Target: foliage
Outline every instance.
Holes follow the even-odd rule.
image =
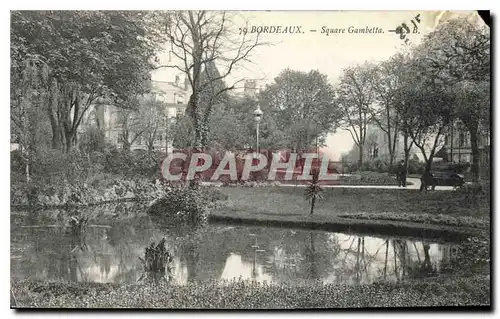
[[[14,281],[13,291],[18,300],[19,307],[52,307],[79,308],[83,307],[106,308],[119,308],[123,307],[138,308],[211,309],[280,309],[396,307],[469,306],[489,306],[491,302],[490,295],[490,277],[482,276],[443,278],[393,283],[382,283],[354,286],[315,283],[296,285],[289,284],[273,285],[242,280],[230,282],[224,285],[208,282],[192,282],[185,286],[161,285],[154,287],[139,285],[120,286],[111,284],[75,283],[54,283],[27,281]]]
[[[408,76],[404,78],[400,96],[401,100],[398,112],[405,115],[405,131],[411,138],[415,146],[419,148],[426,162],[426,169],[430,170],[433,159],[436,152],[444,143],[444,136],[452,119],[452,112],[453,100],[452,91],[447,87],[436,81],[436,77],[429,73],[425,60],[425,57],[421,51],[417,51],[408,62],[408,68],[413,71],[408,73]]]
[[[458,252],[454,256],[452,262],[462,265],[461,269],[466,270],[465,276],[483,271],[489,271],[491,263],[491,241],[489,229],[484,229],[475,236],[470,237],[458,247]]]
[[[249,134],[248,125],[245,125],[249,122],[240,121],[240,120],[235,112],[230,112],[236,108],[234,107],[224,109],[220,107],[216,108],[210,118],[209,127],[210,128],[208,138],[210,145],[223,150],[239,150],[244,149],[245,146],[249,144],[253,144],[255,139],[250,141],[250,138],[255,134]],[[249,112],[248,117],[249,118],[253,115]]]
[[[256,126],[253,113],[257,106],[259,100],[246,96],[244,97],[228,97],[227,102],[213,106],[208,124],[207,140],[212,148],[226,150],[241,150],[250,147],[255,148],[256,138]],[[265,114],[260,123],[259,144],[261,148],[265,148],[278,149],[286,147],[288,139],[282,131],[277,127],[275,115],[263,106]],[[192,118],[187,115],[177,117],[172,129],[173,139],[173,144],[175,148],[184,148],[193,146],[193,132],[194,128]]]
[[[398,185],[397,181],[394,177],[390,176],[386,173],[382,173],[371,171],[362,171],[354,175],[348,176],[342,176],[340,182],[341,184],[350,185]],[[407,182],[407,185],[411,185],[411,182]]]
[[[193,121],[193,143],[195,147],[207,146],[208,124],[212,111],[213,106],[223,101],[225,92],[234,88],[236,83],[231,85],[226,85],[222,82],[230,75],[233,69],[248,59],[252,51],[258,46],[264,44],[259,41],[259,36],[252,36],[248,35],[240,36],[236,34],[236,29],[232,26],[233,20],[231,14],[225,12],[195,11],[178,11],[171,15],[171,23],[167,24],[165,32],[170,44],[170,51],[176,61],[162,66],[177,69],[186,75],[191,93],[186,111]]]
[[[314,213],[314,209],[316,201],[317,200],[325,199],[322,193],[323,189],[320,184],[318,177],[319,173],[318,171],[315,172],[313,172],[313,178],[312,182],[308,183],[308,185],[305,190],[305,194],[306,200],[310,201],[311,207],[310,213],[311,215]]]
[[[375,89],[375,101],[378,103],[371,107],[372,118],[378,127],[383,131],[387,138],[387,146],[390,158],[389,165],[392,165],[396,155],[396,149],[400,132],[401,120],[400,114],[396,110],[396,106],[398,94],[398,90],[402,80],[402,75],[404,72],[404,64],[402,62],[404,55],[399,53],[393,56],[377,65],[375,73],[374,83]]]
[[[368,161],[364,161],[360,168],[359,163],[345,163],[346,167],[345,171],[350,173],[363,172],[370,172],[396,174],[397,165],[395,163],[391,166],[386,162],[379,159],[375,159]],[[418,159],[412,158],[408,160],[408,174],[423,174],[425,167],[425,162],[422,162]]]
[[[333,88],[325,75],[316,70],[307,72],[285,69],[274,79],[274,83],[266,87],[259,97],[264,114],[264,118],[269,117],[273,119],[278,131],[282,131],[286,139],[287,147],[298,150],[304,150],[314,145],[317,137],[322,144],[326,134],[336,129],[339,111],[334,102],[335,97]]]
[[[368,124],[372,123],[372,113],[370,108],[375,99],[375,65],[366,62],[365,64],[347,68],[343,70],[343,74],[340,79],[340,83],[337,89],[337,94],[336,99],[341,111],[341,117],[342,121],[341,125],[342,129],[349,131],[355,144],[359,149],[359,163],[361,164],[363,160],[363,150],[366,141]]]
[[[80,150],[85,154],[89,154],[93,152],[103,152],[106,145],[104,133],[103,131],[95,127],[90,126],[86,128],[80,140],[79,145]]]
[[[89,163],[87,156],[82,151],[75,149],[66,153],[58,150],[46,149],[40,151],[36,159],[33,164],[33,182],[43,184],[51,184],[55,185],[59,182],[69,181],[74,182],[84,181],[88,176],[93,163]]]
[[[457,190],[458,194],[460,194],[462,198],[461,199],[462,204],[466,207],[473,207],[477,206],[480,202],[489,202],[490,198],[491,190],[489,182],[474,182],[471,184],[466,184],[462,187]]]
[[[156,178],[160,178],[160,174],[159,165],[164,156],[163,152],[143,152],[127,152],[117,148],[114,146],[109,146],[104,151],[105,164],[103,172],[107,173],[111,173],[124,176],[130,178],[148,178],[152,179]]]
[[[165,111],[165,103],[157,100],[154,96],[142,97],[131,99],[127,104],[126,108],[117,109],[117,123],[122,129],[120,138],[123,146],[123,150],[130,151],[130,146],[140,138],[144,140],[149,152],[153,152],[154,145],[159,136],[163,135],[165,141],[166,137],[164,128],[169,125]]]
[[[356,213],[340,214],[338,217],[353,219],[374,220],[384,220],[408,222],[428,224],[457,227],[467,227],[481,229],[489,229],[489,223],[483,219],[472,216],[453,216],[448,214],[438,213],[429,213],[415,214],[403,212],[354,212]]]
[[[34,205],[44,207],[73,207],[94,205],[108,202],[127,201],[149,201],[157,199],[164,195],[167,188],[159,182],[153,183],[143,178],[135,180],[125,179],[109,174],[98,174],[92,176],[86,180],[80,181],[67,181],[61,180],[57,183],[32,183],[28,186],[24,183],[13,183],[11,187],[11,205],[16,206]]]
[[[434,81],[433,85],[441,87],[438,94],[436,94],[437,101],[446,106],[446,110],[437,111],[446,117],[459,118],[467,128],[471,137],[471,145],[473,156],[472,172],[475,180],[479,178],[479,152],[478,148],[479,130],[481,126],[489,129],[490,96],[489,90],[490,84],[490,31],[482,22],[478,23],[466,18],[457,18],[442,24],[434,31],[427,35],[424,41],[416,50],[416,56],[420,63],[420,74]],[[446,102],[440,101],[440,97],[445,97]],[[436,105],[436,111],[443,106]]]
[[[228,149],[243,149],[249,147],[256,148],[256,124],[254,118],[253,113],[260,101],[252,97],[246,96],[241,98],[237,97],[231,97],[226,104],[214,110],[213,117],[210,124],[211,140],[214,145]],[[286,147],[288,144],[286,135],[277,125],[278,117],[266,106],[264,101],[261,99],[261,106],[264,114],[259,125],[259,142],[260,148],[266,148],[277,149]],[[224,125],[219,124],[224,122]]]
[[[171,133],[172,135],[172,144],[174,149],[180,149],[189,148],[193,146],[193,132],[194,128],[192,118],[187,115],[181,115],[177,117],[172,125]]]
[[[375,160],[363,162],[361,168],[362,171],[372,171],[381,173],[386,172],[388,172],[388,167],[386,163],[379,159],[375,159]]]
[[[151,205],[147,213],[156,219],[163,225],[173,226],[179,229],[185,229],[189,231],[198,229],[203,227],[207,224],[209,211],[207,206],[211,198],[204,192],[204,188],[195,188],[184,186],[179,187],[173,187],[161,198]]]
[[[51,11],[12,11],[11,16],[11,75],[13,82],[11,93],[14,103],[21,94],[20,85],[22,68],[27,60],[35,60],[37,65],[45,68],[44,76],[46,80],[38,90],[44,98],[44,102],[41,106],[51,123],[53,147],[68,150],[76,143],[77,131],[84,114],[94,102],[102,98],[114,103],[128,100],[131,95],[145,93],[154,63],[153,59],[163,40],[158,31],[159,24],[163,18],[161,13],[133,11]]]

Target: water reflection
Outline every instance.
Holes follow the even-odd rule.
[[[455,271],[457,266],[452,262],[457,248],[451,245],[400,239],[391,239],[335,233],[284,229],[248,227],[235,227],[212,225],[194,238],[184,238],[173,230],[158,228],[145,216],[126,221],[114,218],[106,220],[97,218],[90,220],[85,233],[85,249],[74,250],[75,240],[64,226],[64,222],[56,218],[44,216],[45,212],[39,212],[38,216],[12,217],[11,244],[11,276],[25,278],[93,282],[133,283],[142,275],[142,268],[138,257],[143,256],[145,248],[151,241],[166,237],[169,248],[174,253],[172,277],[175,282],[181,284],[198,280],[228,280],[240,278],[261,282],[284,283],[306,281],[355,284],[369,283],[381,280],[400,281],[412,278],[419,278]]]

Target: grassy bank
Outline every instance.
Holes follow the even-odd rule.
[[[450,232],[461,230],[468,232],[490,229],[490,206],[489,199],[484,196],[476,201],[471,201],[460,192],[456,191],[445,191],[421,192],[414,190],[331,188],[324,189],[324,199],[316,203],[314,215],[309,215],[309,204],[304,198],[304,188],[267,187],[269,188],[222,188],[222,192],[228,195],[229,199],[223,206],[212,213],[212,219],[222,221],[230,221],[281,226],[293,227],[294,224],[300,227],[304,226],[326,229],[330,226],[336,228],[331,230],[342,230],[334,227],[339,225],[358,231],[374,231],[378,228],[385,227],[385,231],[398,230],[404,232],[411,228],[423,231]],[[428,234],[417,232],[414,236],[427,236]]]
[[[423,307],[446,306],[490,306],[490,282],[488,276],[479,276],[460,278],[436,278],[419,281],[410,281],[399,283],[381,283],[356,286],[321,284],[303,284],[295,285],[283,284],[274,286],[241,281],[220,285],[208,282],[196,282],[183,286],[151,286],[75,283],[53,283],[30,281],[12,281],[12,289],[19,308],[31,307],[66,308],[166,308],[259,309],[332,308],[385,307]]]

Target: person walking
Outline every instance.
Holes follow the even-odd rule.
[[[398,165],[397,170],[397,178],[399,183],[398,186],[401,187],[406,187],[406,177],[407,173],[406,168],[404,164],[404,160],[401,160]]]

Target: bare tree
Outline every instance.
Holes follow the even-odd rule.
[[[376,94],[375,98],[378,103],[372,110],[373,114],[373,119],[376,124],[384,133],[387,137],[388,142],[387,146],[389,154],[389,165],[392,166],[395,160],[399,134],[401,133],[401,118],[399,112],[397,112],[395,104],[397,103],[398,91],[401,81],[401,76],[404,72],[404,66],[403,61],[405,58],[402,53],[398,53],[390,58],[390,59],[379,64],[376,73],[376,81],[374,81]]]
[[[166,27],[166,34],[170,44],[170,52],[177,61],[158,67],[166,67],[178,69],[186,75],[191,91],[186,112],[192,117],[194,126],[194,143],[196,147],[204,147],[203,143],[207,140],[208,121],[213,105],[220,95],[229,90],[233,89],[242,79],[237,81],[231,85],[221,87],[215,84],[225,79],[235,70],[236,66],[249,60],[250,53],[257,47],[264,44],[259,39],[259,34],[255,35],[245,33],[240,35],[236,34],[237,28],[233,23],[233,18],[225,12],[191,11],[178,11],[171,14],[170,20]],[[209,92],[210,97],[202,109],[201,102],[202,92]],[[210,65],[216,65],[219,72],[203,72]]]
[[[167,124],[165,106],[163,102],[156,100],[154,96],[150,96],[148,97],[137,97],[131,100],[128,106],[117,109],[117,123],[121,126],[122,132],[121,139],[123,150],[129,151],[132,144],[134,144],[139,138],[143,137],[150,153],[153,149],[154,143],[163,130],[166,128]]]
[[[409,65],[410,75],[406,79],[406,84],[404,85],[406,106],[405,110],[409,119],[408,132],[414,144],[421,152],[426,163],[426,171],[430,171],[435,153],[438,149],[444,145],[445,135],[453,116],[454,93],[451,88],[447,86],[429,72],[427,63],[424,52],[417,49]]]
[[[350,132],[354,142],[359,149],[359,165],[361,165],[363,160],[363,149],[365,144],[368,124],[372,121],[372,115],[371,108],[375,98],[375,88],[374,84],[375,74],[375,65],[368,63],[344,69],[337,92],[337,101],[342,113],[342,119],[341,128]]]

